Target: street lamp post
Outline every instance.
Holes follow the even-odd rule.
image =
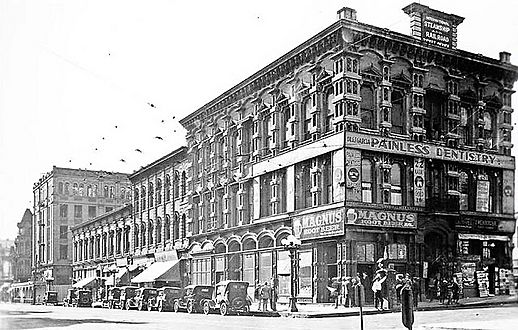
[[[281,243],[285,250],[289,251],[290,255],[291,267],[291,276],[292,278],[291,282],[291,286],[288,311],[292,312],[298,312],[298,309],[296,305],[296,296],[295,292],[296,290],[297,268],[297,252],[301,245],[301,241],[293,235],[289,235],[289,236],[281,241]]]

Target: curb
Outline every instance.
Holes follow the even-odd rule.
[[[416,311],[426,311],[445,310],[466,309],[484,307],[489,307],[501,305],[517,304],[518,301],[499,301],[497,302],[477,302],[459,305],[444,305],[434,306],[418,307]],[[253,315],[256,316],[277,316],[295,318],[315,318],[340,317],[359,316],[359,311],[353,311],[349,312],[331,312],[327,313],[311,312],[275,312],[279,315]],[[372,310],[363,311],[363,315],[371,315],[393,313],[399,313],[401,310],[386,310],[382,311]],[[251,312],[254,314],[268,314],[263,312]]]

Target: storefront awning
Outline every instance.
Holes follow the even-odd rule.
[[[131,280],[132,283],[144,283],[158,281],[180,281],[179,260],[173,260],[175,261],[156,262],[152,264],[146,269],[141,273]]]
[[[458,235],[458,239],[467,240],[478,240],[491,241],[489,240],[496,241],[508,241],[510,240],[508,236],[502,235],[481,234],[460,233]]]
[[[74,288],[82,288],[91,285],[96,279],[96,277],[87,277],[83,279],[82,279],[73,285]]]

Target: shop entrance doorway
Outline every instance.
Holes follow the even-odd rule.
[[[374,263],[363,263],[362,264],[358,264],[357,269],[357,273],[358,273],[364,287],[365,293],[365,303],[371,305],[374,303],[374,294],[372,290],[372,280],[375,275],[376,268]]]

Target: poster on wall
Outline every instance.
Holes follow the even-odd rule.
[[[489,286],[489,282],[488,275],[486,272],[482,271],[476,271],[476,277],[479,293],[479,297],[488,297],[489,295],[489,289],[488,291]]]
[[[346,177],[347,199],[349,201],[361,201],[361,151],[354,149],[346,149],[345,159],[346,169]]]
[[[514,172],[509,170],[504,170],[502,180],[502,212],[508,214],[514,214]]]
[[[344,180],[345,182],[344,173],[344,153],[342,148],[333,154],[333,202],[339,202],[344,201],[345,193]]]
[[[485,212],[489,212],[489,189],[490,185],[489,181],[485,180],[478,180],[477,183],[477,188],[476,207],[476,211]]]
[[[414,206],[418,206],[425,207],[425,182],[424,178],[425,172],[425,162],[423,158],[414,158],[414,169],[413,173],[414,177]]]

